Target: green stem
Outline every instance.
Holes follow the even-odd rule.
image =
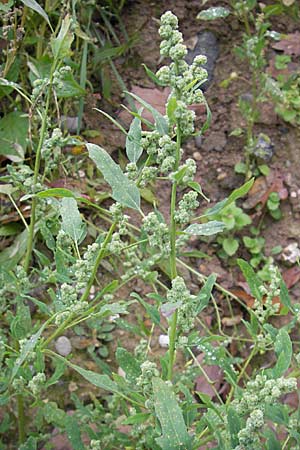
[[[25,423],[25,416],[24,403],[24,399],[22,394],[18,394],[17,397],[17,404],[18,424],[18,432],[19,442],[20,444],[24,443],[26,438]]]
[[[51,70],[50,78],[47,96],[45,108],[42,120],[42,124],[40,133],[40,137],[37,148],[36,153],[35,165],[34,169],[33,192],[35,195],[35,189],[37,182],[39,174],[41,158],[41,152],[44,141],[46,131],[47,127],[48,113],[50,104],[51,94],[51,89],[53,78],[54,70],[55,72],[56,63],[54,63]],[[33,247],[34,231],[36,220],[36,214],[37,198],[33,195],[31,210],[31,215],[28,235],[27,244],[26,257],[25,255],[24,268],[27,273],[28,272],[32,254]]]
[[[170,216],[170,259],[171,281],[177,277],[176,256],[176,228],[175,215],[176,205],[177,187],[177,183],[178,182],[174,181],[172,187],[171,195]],[[173,374],[173,368],[175,361],[175,350],[177,327],[178,314],[176,309],[172,317],[171,322],[169,329],[169,353],[168,376],[168,380],[172,380]],[[181,137],[179,126],[177,124],[177,138],[176,159],[175,170],[178,169],[180,157]]]

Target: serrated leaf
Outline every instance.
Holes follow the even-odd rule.
[[[58,98],[67,98],[85,96],[86,92],[84,88],[80,86],[74,78],[71,72],[65,72],[61,78],[61,83],[60,83],[56,86],[55,87],[55,91],[57,95]]]
[[[249,286],[251,293],[254,297],[255,298],[259,300],[262,300],[262,295],[260,291],[261,282],[260,281],[256,275],[252,267],[245,261],[241,259],[237,260],[239,266],[242,271],[245,278]]]
[[[138,161],[143,151],[141,144],[142,133],[141,120],[136,116],[131,123],[126,139],[126,154],[130,162],[135,163]],[[139,110],[138,114],[141,114],[142,110]]]
[[[134,383],[141,373],[141,370],[140,365],[134,357],[126,349],[119,347],[118,346],[116,353],[116,359],[119,365],[124,371],[126,375],[126,377],[130,382]]]
[[[208,236],[216,234],[222,232],[226,226],[223,222],[217,221],[210,221],[210,222],[202,224],[194,224],[187,226],[189,227],[184,230],[185,233],[196,235],[204,236]]]
[[[230,13],[230,10],[226,8],[222,7],[212,7],[202,11],[197,15],[197,19],[204,20],[214,20],[222,18],[226,18]]]
[[[198,306],[197,307],[197,315],[201,313],[203,309],[205,309],[208,304],[211,297],[212,290],[217,278],[215,274],[211,274],[207,279],[204,285],[201,289],[195,300]]]
[[[60,208],[60,212],[62,219],[62,230],[76,242],[79,243],[84,239],[86,233],[86,229],[85,225],[82,220],[78,208],[76,200],[73,198],[68,197],[64,197],[61,201]]]
[[[38,13],[40,16],[44,18],[52,30],[52,27],[48,16],[44,9],[38,4],[36,0],[21,0],[24,5]]]
[[[129,95],[135,99],[137,101],[149,111],[150,111],[154,119],[157,130],[161,136],[168,134],[169,127],[167,122],[164,116],[160,113],[148,103],[140,97],[135,94],[125,91],[125,94]]]
[[[51,46],[53,55],[55,59],[62,59],[70,54],[70,50],[72,42],[74,37],[73,33],[70,32],[71,20],[68,14],[63,20],[61,26],[58,36],[51,41]]]
[[[99,170],[102,172],[103,176],[112,189],[112,197],[118,202],[124,206],[140,211],[140,194],[139,190],[134,183],[131,182],[123,173],[119,165],[116,164],[107,152],[96,144],[86,144],[90,158],[94,161]]]
[[[164,381],[159,378],[155,377],[152,380],[154,399],[154,408],[162,429],[162,436],[156,439],[156,441],[162,450],[191,450],[192,446],[192,440],[187,431],[182,412],[178,404],[174,393],[171,387],[167,385]]]

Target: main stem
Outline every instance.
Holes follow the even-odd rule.
[[[55,64],[54,64],[51,71],[49,85],[44,113],[43,115],[39,141],[37,146],[35,164],[34,171],[33,190],[33,194],[35,194],[36,185],[38,180],[41,158],[41,152],[44,141],[47,125],[48,114],[50,103],[51,94],[51,90],[53,75],[55,68]],[[34,232],[35,225],[36,221],[36,213],[37,199],[34,195],[32,199],[31,214],[28,237],[26,254],[24,264],[24,268],[26,272],[28,272],[30,264],[33,246]]]
[[[176,256],[176,227],[175,216],[176,204],[177,186],[177,182],[175,179],[172,186],[171,196],[170,215],[170,259],[171,281],[177,277]],[[173,374],[173,368],[175,361],[175,347],[176,341],[177,321],[178,315],[177,310],[173,313],[169,330],[169,353],[168,376],[168,380],[172,380]],[[181,135],[179,126],[177,123],[177,138],[176,159],[175,170],[177,170],[179,165],[180,156],[181,140]]]

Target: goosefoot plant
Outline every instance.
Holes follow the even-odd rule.
[[[87,144],[89,154],[112,189],[113,204],[108,211],[66,189],[33,190],[36,212],[43,205],[43,212],[52,224],[60,216],[60,227],[40,226],[42,219],[35,220],[23,265],[1,271],[2,289],[2,310],[5,314],[5,326],[1,335],[0,353],[2,366],[0,400],[5,412],[0,432],[5,447],[5,434],[18,422],[20,450],[36,449],[40,444],[51,446],[50,435],[54,427],[60,432],[65,431],[74,450],[116,449],[195,450],[212,443],[218,450],[273,449],[277,431],[284,431],[284,449],[300,443],[297,412],[293,413],[282,401],[282,395],[295,390],[299,361],[297,357],[293,374],[284,376],[291,365],[293,351],[289,333],[299,320],[299,305],[292,305],[277,269],[272,267],[269,284],[263,285],[246,261],[238,261],[255,299],[253,310],[247,310],[251,320],[244,322],[249,338],[242,341],[243,346],[249,342],[251,350],[246,360],[231,355],[229,344],[242,338],[237,334],[227,335],[223,331],[217,304],[212,293],[214,285],[232,299],[239,300],[217,284],[215,274],[205,277],[176,256],[190,235],[208,236],[223,231],[224,222],[209,219],[249,191],[252,179],[201,216],[193,218],[202,189],[194,180],[197,164],[191,159],[184,160],[183,144],[186,138],[195,133],[195,113],[188,107],[196,101],[207,105],[200,87],[206,78],[206,71],[201,67],[206,58],[199,55],[189,67],[184,59],[187,51],[178,28],[178,20],[170,11],[160,18],[161,54],[171,59],[170,65],[162,67],[156,75],[148,70],[153,80],[171,88],[164,117],[138,96],[132,97],[153,114],[154,125],[142,118],[140,110],[135,117],[126,136],[126,151],[129,161],[125,174],[105,150],[94,144]],[[135,332],[141,338],[133,354],[119,345],[116,351],[116,360],[124,376],[114,373],[111,367],[94,359],[102,369],[102,374],[83,368],[71,360],[71,348],[64,334],[86,321],[91,322],[108,318],[117,325]],[[60,382],[68,369],[107,394],[100,399],[91,392],[88,404],[84,402],[74,393],[70,396],[75,414],[67,414],[59,399],[49,399],[49,389]],[[140,200],[140,188],[156,181],[169,181],[171,186],[170,208],[168,218],[156,209],[145,215]],[[82,202],[96,209],[109,225],[108,231],[101,232],[95,241],[83,249],[82,243],[86,235],[86,229],[76,203]],[[205,365],[218,365],[229,388],[227,397],[221,395],[197,358],[198,351],[205,354]],[[131,304],[137,302],[144,308],[152,323],[151,329],[138,329],[124,320]],[[154,290],[145,298],[133,291],[130,300],[120,301],[118,290],[137,278],[143,281]],[[255,368],[250,381],[247,369],[258,354],[273,351],[276,357],[275,367],[262,370]],[[100,265],[109,259],[117,264],[121,257],[120,278],[107,282],[97,278]],[[158,361],[151,355],[152,335],[156,326],[167,336],[168,348]],[[290,312],[293,318],[285,327],[278,329],[267,321],[279,312],[279,304],[273,304],[273,298],[279,294],[286,313]],[[208,305],[211,299],[217,316],[217,335],[203,323],[199,315]],[[201,291],[192,294],[179,269],[186,269],[204,283]],[[36,229],[40,230],[44,241],[54,255],[55,265],[33,244]],[[195,390],[194,380],[201,373],[214,392],[214,398]],[[141,215],[143,225],[139,229],[124,211]],[[179,371],[176,356],[180,351],[189,363]],[[36,297],[34,287],[48,288],[46,299]],[[33,247],[40,266],[31,271]],[[66,46],[70,48],[70,34],[58,34]],[[39,312],[34,322],[28,300]],[[89,437],[89,444],[84,447],[82,433]],[[45,139],[44,134],[37,149],[42,150]],[[150,129],[143,132],[141,122],[145,122]],[[27,424],[24,409],[33,420]],[[163,270],[168,277],[161,277],[158,270]],[[196,326],[201,324],[202,334]]]

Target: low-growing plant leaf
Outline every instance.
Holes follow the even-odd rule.
[[[140,97],[135,94],[128,92],[125,91],[126,94],[131,96],[149,111],[150,111],[154,119],[156,127],[160,135],[164,135],[168,133],[169,128],[168,123],[163,115],[160,113],[148,103]]]
[[[222,232],[226,226],[223,222],[217,221],[210,221],[210,222],[202,224],[192,224],[188,226],[189,227],[184,230],[185,233],[196,235],[204,236],[208,236],[216,234]]]
[[[146,65],[147,64],[142,64],[142,65],[144,68],[148,77],[155,83],[160,86],[163,86],[163,82],[162,84],[161,82],[154,72],[149,69]]]
[[[86,229],[85,225],[82,220],[78,208],[76,200],[74,198],[64,197],[61,201],[60,209],[60,213],[62,218],[62,230],[76,242],[80,244],[84,238],[86,234]]]
[[[211,21],[209,20],[214,20],[222,18],[226,18],[230,13],[230,9],[223,7],[211,7],[198,13],[197,18],[197,19]]]
[[[267,429],[264,434],[267,439],[266,444],[266,450],[282,450],[282,447],[277,437],[271,429]]]
[[[27,245],[28,233],[27,229],[24,229],[21,234],[18,235],[14,240],[12,245],[4,249],[0,254],[0,267],[7,270],[12,270],[18,263],[24,255],[26,251]]]
[[[59,197],[64,197],[75,198],[75,196],[73,192],[68,189],[64,188],[51,188],[40,192],[35,195],[40,198]]]
[[[38,13],[39,15],[43,17],[50,27],[52,31],[52,27],[48,16],[44,9],[38,4],[36,0],[21,0],[24,5]]]
[[[289,335],[286,330],[282,328],[279,331],[277,335],[274,347],[275,348],[275,352],[277,356],[277,361],[275,366],[272,370],[273,378],[277,378],[283,375],[285,371],[289,368],[291,362],[293,351],[292,347],[292,343]]]
[[[85,450],[86,447],[84,446],[81,438],[81,434],[79,425],[75,417],[73,416],[68,415],[66,418],[65,422],[66,432],[68,439],[72,445],[72,449],[77,450]]]
[[[82,87],[80,85],[74,78],[71,72],[66,72],[61,78],[61,83],[60,83],[56,86],[55,87],[55,91],[57,95],[58,98],[67,98],[84,96],[86,93],[85,89]]]
[[[281,303],[285,306],[291,311],[295,310],[294,309],[289,295],[288,289],[283,279],[281,279],[280,284],[280,299]]]
[[[128,380],[129,381],[133,383],[135,382],[137,378],[141,373],[141,371],[140,364],[132,354],[125,349],[120,347],[118,347],[116,353],[116,359],[119,365],[124,371]]]
[[[126,154],[130,162],[137,163],[143,151],[141,144],[141,140],[142,136],[141,120],[136,116],[131,123],[126,139]],[[139,110],[138,113],[141,114],[142,110]]]
[[[154,397],[154,408],[162,429],[162,436],[156,439],[156,441],[162,450],[191,450],[192,446],[192,440],[187,431],[182,412],[178,404],[174,393],[171,387],[167,385],[164,381],[157,377],[153,377],[152,381]]]
[[[241,259],[237,260],[239,266],[242,271],[245,278],[249,286],[251,293],[254,297],[255,298],[259,300],[262,300],[262,295],[260,289],[261,283],[255,273],[252,267],[245,261]]]
[[[216,274],[211,274],[207,279],[204,285],[201,289],[195,300],[196,303],[198,304],[197,309],[197,315],[201,313],[203,309],[205,309],[208,304],[211,297],[212,290],[217,278]]]
[[[230,238],[225,238],[222,242],[222,246],[227,255],[232,256],[235,254],[238,249],[239,245],[239,244],[238,240],[233,238],[234,237],[228,237]]]
[[[139,190],[134,183],[131,182],[123,173],[119,165],[116,164],[107,152],[96,144],[87,144],[87,146],[90,158],[94,161],[99,170],[102,172],[103,176],[112,189],[112,195],[114,199],[124,206],[140,211],[140,194]]]
[[[225,206],[227,206],[232,203],[236,201],[238,199],[246,195],[252,187],[255,180],[256,179],[252,178],[241,186],[233,191],[229,196],[226,201]]]

